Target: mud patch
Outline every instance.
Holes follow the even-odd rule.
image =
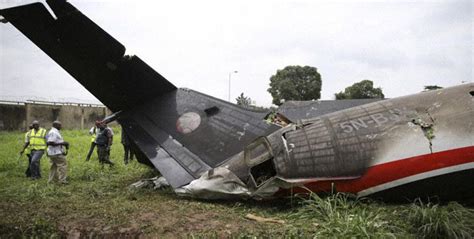
[[[134,223],[131,223],[122,227],[118,226],[114,227],[108,226],[102,227],[93,221],[70,221],[72,222],[63,223],[59,224],[58,229],[62,237],[75,239],[82,238],[140,238],[143,234],[143,232],[138,224]]]

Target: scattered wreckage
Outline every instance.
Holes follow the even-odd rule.
[[[4,22],[10,22],[115,113],[111,118],[117,119],[131,138],[140,162],[157,168],[178,194],[210,199],[223,198],[267,198],[308,191],[319,193],[335,191],[353,193],[360,197],[369,196],[392,201],[434,196],[442,200],[461,200],[474,197],[474,83],[370,103],[344,109],[329,109],[321,115],[314,116],[307,110],[292,120],[285,127],[267,123],[264,119],[268,112],[249,110],[195,91],[176,87],[136,56],[125,55],[125,47],[70,4],[61,0],[47,0],[48,4],[55,16],[51,15],[43,4],[37,3],[0,10]]]

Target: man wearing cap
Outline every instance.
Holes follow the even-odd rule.
[[[40,165],[40,160],[42,157],[46,148],[46,130],[39,127],[39,122],[35,119],[32,123],[32,128],[30,134],[26,137],[24,146],[20,153],[21,155],[28,146],[31,150],[30,152],[31,158],[31,162],[29,167],[30,169],[31,179],[34,180],[41,178]]]
[[[48,144],[47,153],[48,157],[50,157],[51,165],[48,183],[52,182],[57,178],[59,182],[63,184],[67,184],[67,179],[66,181],[67,173],[67,164],[66,157],[67,151],[69,147],[69,143],[63,140],[63,138],[60,132],[62,125],[60,121],[54,121],[53,126],[47,135],[47,146]]]
[[[96,147],[97,145],[97,150],[99,161],[102,165],[105,163],[109,164],[111,166],[115,165],[111,162],[109,158],[110,154],[110,150],[113,140],[113,134],[112,130],[108,127],[107,128],[106,123],[102,122],[100,122],[98,127],[97,136],[95,141]]]

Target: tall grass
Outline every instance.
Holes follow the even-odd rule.
[[[368,238],[372,237],[379,238],[395,237],[400,232],[399,228],[384,217],[385,213],[383,208],[371,205],[369,204],[374,202],[365,202],[346,194],[338,193],[323,198],[315,194],[310,194],[309,199],[302,200],[302,207],[290,217],[305,221],[314,227],[314,236],[324,238]]]
[[[309,198],[301,200],[301,206],[287,218],[300,222],[304,221],[303,225],[313,230],[312,236],[319,238],[474,238],[474,210],[453,202],[443,205],[428,203],[419,200],[407,205],[388,205],[368,199],[358,199],[346,194],[338,193],[325,197],[321,197],[312,193]]]
[[[412,230],[417,234],[419,238],[474,238],[474,210],[472,209],[466,208],[455,202],[452,202],[444,206],[441,206],[437,204],[429,203],[425,203],[418,199],[416,202],[412,204],[405,210],[404,214],[409,224],[412,224]]]

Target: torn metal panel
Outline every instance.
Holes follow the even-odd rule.
[[[175,189],[175,191],[178,195],[187,196],[192,196],[197,198],[210,199],[230,199],[238,197],[239,198],[249,198],[251,194],[245,183],[240,180],[237,176],[227,169],[222,167],[218,167],[209,171],[204,174],[199,178],[180,188]]]
[[[160,189],[165,188],[170,186],[166,179],[163,177],[157,177],[159,176],[148,179],[144,179],[134,183],[129,186],[131,188],[147,188]]]
[[[224,167],[217,167],[217,168],[210,170],[201,176],[201,177],[182,187],[175,189],[175,191],[178,195],[186,197],[191,197],[205,199],[231,199],[240,198],[244,199],[249,198],[258,199],[262,199],[275,197],[275,194],[282,188],[290,188],[292,185],[279,178],[273,178],[256,188],[250,188],[231,171]]]

